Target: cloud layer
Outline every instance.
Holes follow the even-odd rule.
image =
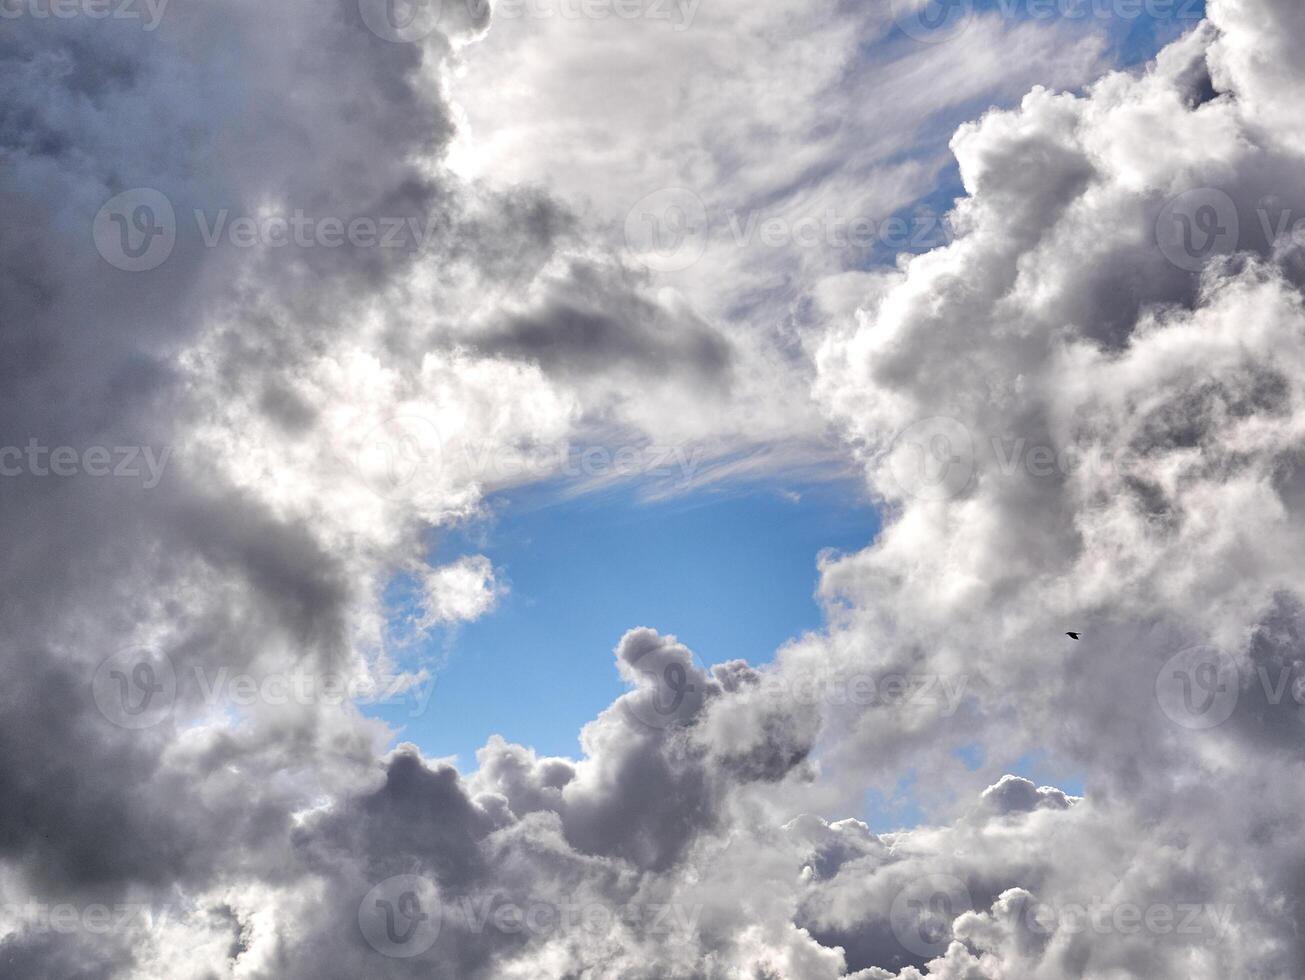
[[[177,4],[152,24],[115,17],[18,18],[0,42],[9,88],[0,122],[5,222],[0,228],[0,413],[4,426],[0,578],[0,976],[18,978],[637,977],[957,979],[1300,976],[1301,568],[1305,339],[1299,59],[1305,16],[1290,0],[1222,0],[1143,72],[1101,74],[1099,37],[981,15],[963,41],[909,47],[890,23],[804,3],[695,10],[693,28],[647,16],[621,22],[606,63],[571,63],[598,22],[532,21],[473,3],[409,21],[368,2]],[[430,568],[427,533],[479,512],[485,493],[549,476],[564,444],[644,448],[655,440],[704,448],[727,474],[758,445],[777,447],[767,466],[832,457],[861,471],[886,516],[879,539],[820,568],[828,629],[793,640],[766,666],[708,663],[652,623],[614,639],[613,667],[631,689],[582,729],[580,759],[547,758],[496,737],[463,769],[392,737],[363,707],[429,677],[408,635],[488,614],[505,585],[481,556]],[[730,212],[804,215],[827,200],[884,218],[924,197],[943,163],[910,112],[944,118],[1028,93],[961,126],[950,143],[965,187],[944,240],[882,267],[843,251],[729,244]],[[649,269],[623,225],[637,199],[686,186],[715,221],[695,264]],[[672,53],[664,79],[691,77],[704,93],[552,87]],[[893,106],[840,128],[818,97],[864,75],[892,80]],[[910,829],[879,833],[857,820],[867,792],[909,795],[923,818]],[[1010,774],[1036,753],[1086,786],[1081,797]],[[494,74],[534,92],[535,114],[510,105]],[[398,617],[386,592],[404,575],[420,599]],[[937,77],[964,43],[964,91]],[[628,117],[611,146],[569,118],[591,126]],[[517,147],[520,168],[497,181],[486,172]],[[858,55],[873,40],[896,53],[888,67]],[[685,127],[675,141],[640,143],[669,120]]]

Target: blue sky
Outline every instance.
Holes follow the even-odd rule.
[[[635,488],[565,500],[554,485],[500,495],[491,501],[492,517],[439,539],[431,561],[442,564],[465,554],[487,555],[510,588],[494,613],[433,638],[431,652],[445,657],[428,708],[414,719],[407,703],[381,707],[375,711],[432,755],[457,755],[465,768],[474,762],[474,752],[494,733],[549,754],[578,755],[578,729],[626,690],[615,670],[612,649],[626,629],[643,625],[676,635],[707,664],[738,658],[765,663],[788,638],[823,625],[815,595],[818,555],[823,549],[858,550],[870,542],[877,529],[877,516],[856,486],[838,483],[798,487],[748,486],[725,492],[702,491],[653,503],[639,497]]]
[[[737,658],[761,665],[788,639],[824,626],[816,596],[818,554],[827,548],[846,553],[868,546],[878,529],[878,516],[855,482],[836,482],[801,486],[753,485],[649,502],[636,487],[570,498],[561,484],[547,484],[491,497],[488,517],[438,538],[430,554],[433,565],[480,553],[490,558],[509,590],[495,610],[478,621],[439,631],[421,651],[439,663],[432,696],[420,713],[407,701],[371,709],[397,729],[399,740],[413,741],[431,756],[456,756],[464,772],[474,768],[475,753],[494,733],[548,755],[579,756],[578,730],[626,690],[614,667],[612,649],[625,630],[644,625],[677,635],[707,665]],[[892,795],[867,791],[861,816],[878,832],[915,825],[923,819],[911,777],[904,777]],[[1078,794],[1085,792],[1080,776],[1055,769],[1035,751],[1008,767],[1018,774]],[[410,611],[410,596],[402,582],[393,591],[399,616]],[[959,753],[972,769],[983,763],[983,748],[975,744]]]
[[[1136,0],[1136,8],[1122,3],[1108,4],[1099,0],[971,0],[971,8],[981,15],[996,11],[1010,11],[1015,18],[1048,25],[1061,20],[1084,28],[1092,27],[1106,30],[1110,38],[1114,60],[1119,66],[1131,66],[1149,60],[1163,45],[1194,25],[1205,15],[1205,0]]]

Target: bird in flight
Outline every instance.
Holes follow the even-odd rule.
[[[1081,635],[1079,632],[1072,631],[1068,631],[1065,635],[1075,640],[1079,640]]]

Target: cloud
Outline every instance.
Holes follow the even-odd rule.
[[[428,570],[424,579],[426,599],[420,625],[427,627],[437,624],[475,621],[492,610],[506,588],[497,582],[494,570],[488,559],[480,555],[464,557],[452,563]]]
[[[894,964],[873,947],[860,959],[849,939],[849,964],[906,977],[1286,974],[1298,968],[1290,918],[1267,911],[1294,888],[1266,857],[1292,835],[1266,829],[1293,806],[1273,775],[1260,733],[1297,711],[1254,679],[1269,649],[1292,643],[1280,617],[1294,604],[1295,464],[1299,451],[1293,362],[1302,320],[1293,242],[1265,240],[1256,211],[1299,208],[1290,135],[1256,97],[1264,77],[1233,53],[1254,35],[1245,4],[1210,4],[1211,22],[1166,49],[1145,76],[1107,75],[1081,96],[1034,90],[1014,112],[995,111],[961,128],[953,142],[969,196],[957,206],[955,242],[908,263],[820,353],[822,398],[860,449],[869,479],[894,517],[874,547],[829,566],[822,588],[850,605],[848,639],[890,661],[912,650],[921,673],[969,675],[975,700],[960,732],[940,713],[922,729],[862,723],[826,761],[859,772],[858,758],[911,760],[931,806],[957,811],[937,783],[967,779],[951,753],[980,743],[990,766],[1044,748],[1064,770],[1086,773],[1087,799],[1058,816],[1059,868],[1028,859],[1019,872],[984,873],[939,851],[933,871],[963,882],[975,912],[942,931],[962,944],[932,948],[933,960]],[[1050,820],[1066,799],[1009,777],[983,793],[985,810]],[[1060,911],[1060,926],[1031,938],[1018,908],[1030,900]],[[1196,212],[1228,215],[1222,231],[1198,239],[1180,232]],[[1267,800],[1250,821],[1224,804],[1232,787]],[[1079,907],[1098,908],[1104,927],[1067,925]],[[1057,640],[1066,622],[1081,623],[1087,648]],[[1253,884],[1231,881],[1248,863],[1262,870]],[[1119,845],[1127,825],[1152,842]],[[1284,26],[1270,3],[1256,21]],[[1197,915],[1177,929],[1177,905]]]
[[[799,3],[697,11],[701,33],[627,22],[600,61],[582,62],[594,23],[500,33],[476,6],[406,42],[352,4],[230,3],[166,9],[153,31],[117,18],[25,19],[0,45],[13,89],[0,129],[8,220],[0,231],[0,412],[8,444],[172,450],[158,480],[23,473],[1,480],[0,796],[0,971],[11,976],[185,978],[509,976],[1022,978],[1292,976],[1301,973],[1299,725],[1302,371],[1301,127],[1290,110],[1303,20],[1286,0],[1211,0],[1209,17],[1141,72],[1102,75],[1100,37],[981,17],[966,48],[879,48],[890,26]],[[788,643],[768,665],[707,664],[674,637],[634,623],[612,653],[627,691],[582,729],[579,759],[547,758],[496,737],[467,773],[391,739],[346,693],[423,667],[391,639],[383,592],[396,573],[422,568],[428,622],[466,621],[489,611],[503,586],[483,555],[427,570],[429,532],[480,512],[486,493],[524,478],[487,479],[463,449],[533,455],[587,428],[708,444],[726,461],[758,444],[835,447],[861,467],[886,516],[876,542],[820,566],[828,628]],[[951,143],[964,187],[946,242],[877,272],[818,248],[781,282],[782,250],[728,244],[729,211],[793,218],[835,199],[882,217],[924,197],[943,163],[919,125],[1023,96],[960,127]],[[691,187],[717,225],[689,270],[640,270],[621,241],[630,204],[700,174]],[[906,785],[923,820],[892,833],[843,816]],[[1035,750],[1086,784],[1082,800],[1015,774]],[[534,142],[515,175],[544,188],[475,179],[474,151],[493,163]],[[664,65],[657,91],[621,71],[630,59]],[[501,79],[536,82],[525,119]],[[874,118],[853,78],[883,81]]]

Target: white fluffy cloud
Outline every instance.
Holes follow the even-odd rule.
[[[452,563],[429,570],[424,577],[426,599],[421,623],[426,626],[442,623],[470,622],[480,618],[493,609],[504,588],[498,583],[491,563],[485,556],[477,555],[464,557]]]

